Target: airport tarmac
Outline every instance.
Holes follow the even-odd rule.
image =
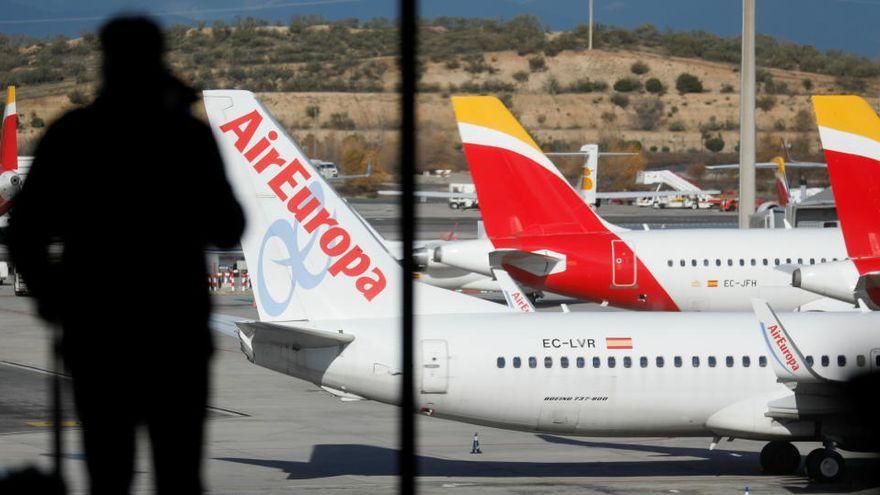
[[[704,228],[735,228],[737,224],[737,212],[721,212],[716,209],[697,210],[683,209],[658,209],[628,205],[607,204],[599,207],[597,213],[610,223],[632,229],[644,229],[646,224],[650,229]],[[459,210],[451,209],[445,201],[435,199],[417,204],[418,231],[417,239],[435,239],[453,230],[460,239],[474,238],[476,234],[476,225],[480,217],[480,209]],[[370,224],[389,240],[399,240],[399,211],[398,198],[381,197],[376,199],[364,199],[354,198],[347,200]]]
[[[849,459],[849,480],[840,485],[812,486],[801,476],[762,476],[759,471],[757,455],[763,443],[747,441],[722,442],[715,451],[708,451],[709,439],[644,439],[579,438],[506,431],[422,417],[418,420],[421,493],[584,493],[588,494],[705,493],[750,494],[777,493],[879,493],[880,481],[865,481],[874,471],[874,464],[860,455],[844,453]],[[395,455],[398,409],[373,402],[342,402],[313,385],[253,365],[244,358],[235,339],[217,334],[213,372],[214,389],[206,450],[206,478],[211,493],[227,494],[276,493],[394,493],[396,486]],[[47,332],[32,311],[30,299],[14,297],[9,285],[0,286],[0,320],[4,331],[0,358],[0,467],[14,467],[30,461],[48,467],[50,438],[45,401],[50,376],[40,370],[49,369]],[[66,428],[66,470],[74,493],[84,493],[83,457],[75,426]],[[215,297],[215,311],[252,319],[256,315],[248,294]],[[141,455],[135,493],[150,493],[149,465]],[[166,340],[144,335],[144,345],[154,347],[159,360]],[[474,430],[479,432],[483,455],[468,454]],[[149,304],[154,315],[164,314],[159,293]],[[596,310],[596,305],[575,304],[573,311]],[[803,455],[816,445],[799,444]],[[543,310],[558,311],[556,305],[548,304]]]

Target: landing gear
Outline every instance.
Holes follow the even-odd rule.
[[[812,451],[806,458],[805,467],[807,475],[812,479],[818,482],[834,482],[839,481],[843,477],[845,470],[845,462],[842,456],[834,450],[830,448],[819,448]]]
[[[789,442],[779,441],[771,441],[762,450],[760,454],[760,462],[763,472],[767,474],[780,475],[791,474],[797,471],[800,464],[800,454],[796,447]]]

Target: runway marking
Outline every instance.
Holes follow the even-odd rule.
[[[28,426],[37,427],[50,427],[54,426],[54,421],[30,421],[24,423]],[[80,422],[71,420],[61,421],[61,427],[76,427],[80,426]]]

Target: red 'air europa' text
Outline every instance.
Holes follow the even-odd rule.
[[[255,110],[220,126],[221,132],[231,132],[236,136],[235,147],[259,174],[270,177],[266,183],[279,199],[286,203],[287,208],[301,227],[309,234],[313,234],[322,226],[326,227],[318,242],[321,250],[334,261],[327,270],[334,277],[341,275],[355,279],[355,288],[368,300],[372,300],[386,288],[386,277],[378,267],[371,267],[371,259],[358,244],[353,243],[349,231],[334,219],[318,198],[313,195],[307,185],[312,174],[295,158],[288,162],[270,143],[278,138],[278,133],[273,129],[250,145],[263,119],[259,111]]]
[[[790,367],[792,371],[797,371],[800,367],[796,358],[791,350],[787,345],[787,340],[781,333],[777,325],[772,325],[768,328],[770,335],[782,354],[786,364]]]

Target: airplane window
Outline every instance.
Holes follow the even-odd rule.
[[[797,261],[798,264],[803,264],[803,260],[802,258],[798,258]]]
[[[838,355],[837,358],[837,363],[839,367],[843,367],[846,366],[846,357],[843,355]]]
[[[675,356],[674,359],[674,365],[676,368],[680,368],[682,365],[682,358],[679,356]]]
[[[614,368],[616,365],[616,358],[614,357],[608,357],[607,362],[608,367],[610,368]]]
[[[687,264],[686,263],[684,259],[683,259],[681,260],[680,261],[680,266],[683,267]]]
[[[696,368],[700,366],[700,358],[697,356],[693,356],[692,359],[692,365],[695,369]]]
[[[576,360],[576,364],[578,368],[583,368],[585,365],[585,361],[583,357],[578,357]]]
[[[498,357],[497,360],[497,367],[500,368],[504,368],[505,366],[505,358],[503,357]]]
[[[755,266],[756,264],[756,259],[751,259],[750,262],[751,266]]]
[[[814,360],[812,356],[810,355],[809,355],[805,357],[805,360],[808,366],[812,367],[814,363]]]
[[[561,357],[560,360],[560,366],[563,368],[568,368],[569,366],[569,361],[568,357]]]
[[[656,365],[659,369],[660,368],[664,367],[665,361],[663,357],[662,356],[658,356],[656,359]]]
[[[697,265],[697,261],[696,259],[692,259],[691,262],[691,266],[696,267]]]
[[[759,356],[759,367],[766,367],[767,365],[767,360],[766,356]]]
[[[826,262],[826,258],[821,258],[821,263],[825,263]]]
[[[520,357],[514,357],[513,360],[513,367],[516,368],[520,368],[521,366],[521,361]]]
[[[671,267],[673,266],[673,262],[672,260],[668,260],[668,266]]]
[[[822,357],[821,355],[821,364],[823,367],[827,367],[828,366],[830,361],[828,356],[827,355],[823,355]]]
[[[750,357],[748,356],[743,356],[742,359],[742,366],[745,367],[749,367],[750,365]]]
[[[703,266],[709,266],[709,260],[707,259],[703,259]]]
[[[648,358],[644,356],[643,356],[641,357],[640,358],[640,367],[645,368],[648,366]]]
[[[733,356],[727,356],[725,360],[727,368],[728,367],[733,367],[734,363],[734,359]]]
[[[544,362],[544,367],[547,368],[551,368],[552,366],[552,358],[550,357],[545,357]]]
[[[838,261],[838,259],[836,258],[832,258],[833,263],[834,262]]]
[[[739,265],[741,266],[745,266],[745,260],[743,259],[739,259]]]
[[[733,259],[727,259],[727,265],[729,266],[733,266]]]
[[[713,356],[709,356],[708,359],[708,366],[711,367],[715,367],[716,365],[716,358]]]
[[[601,361],[599,357],[594,357],[592,360],[594,369],[595,368],[599,368],[601,364]]]
[[[768,264],[768,259],[764,258],[762,261],[762,264],[765,266],[769,265]]]
[[[715,262],[716,266],[721,266],[722,263],[720,259],[716,259]]]
[[[537,366],[537,361],[535,357],[529,357],[528,359],[529,367],[532,368],[536,368]]]
[[[774,264],[777,266],[780,265],[780,260],[779,258],[775,258],[774,260]]]
[[[632,365],[632,358],[627,356],[623,358],[623,366],[626,368],[630,368]]]
[[[856,363],[858,367],[864,367],[866,364],[866,360],[864,355],[857,355],[856,359]]]
[[[791,258],[786,258],[786,262],[787,264],[791,264]]]
[[[815,259],[810,257],[809,262],[811,265],[815,264]]]

